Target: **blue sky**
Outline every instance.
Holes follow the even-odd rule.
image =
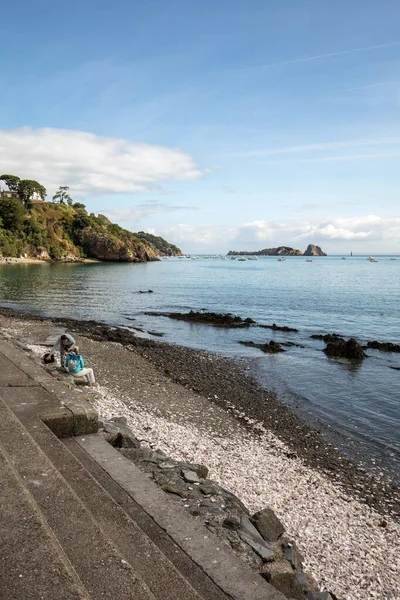
[[[85,202],[89,211],[102,212],[128,229],[152,231],[178,244],[186,252],[225,252],[230,249],[249,250],[285,244],[304,249],[308,243],[317,243],[329,252],[400,252],[399,169],[400,147],[400,3],[396,1],[340,1],[180,0],[114,1],[2,0],[0,58],[2,89],[0,96],[0,170],[39,180],[48,188],[50,198],[59,185],[70,185],[72,197]]]

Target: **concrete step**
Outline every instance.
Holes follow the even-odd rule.
[[[12,466],[19,476],[36,507],[43,517],[83,585],[90,600],[116,600],[155,600],[154,596],[133,568],[118,551],[99,526],[91,514],[11,410],[0,400],[0,439],[4,454],[12,458]],[[28,571],[35,572],[35,564],[27,564]],[[54,445],[60,444],[59,440],[54,436]],[[7,598],[7,588],[1,598]],[[42,594],[34,598],[48,598]],[[20,597],[9,595],[10,600],[16,598]],[[24,596],[29,599],[34,596]]]
[[[0,473],[1,489],[0,512],[0,599],[5,600],[23,600],[44,598],[48,600],[91,600],[69,561],[23,483],[21,478],[13,467],[9,457],[5,454],[0,445]]]

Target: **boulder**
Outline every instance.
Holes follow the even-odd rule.
[[[255,513],[251,519],[251,521],[255,526],[265,541],[269,542],[274,542],[285,532],[285,528],[279,519],[275,514],[270,508],[266,508],[256,513]]]
[[[261,557],[264,562],[269,562],[274,560],[276,556],[274,552],[269,547],[265,541],[261,536],[255,527],[254,527],[247,516],[242,516],[241,522],[240,529],[237,530],[239,537],[246,543]]]

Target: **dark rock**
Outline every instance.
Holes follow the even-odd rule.
[[[400,367],[396,366],[390,366],[391,369],[400,371]]]
[[[241,519],[238,517],[233,515],[229,515],[226,519],[225,518],[222,524],[226,529],[228,529],[236,531],[240,529],[241,525]]]
[[[244,516],[241,520],[241,525],[237,532],[240,538],[250,546],[262,559],[265,562],[273,561],[276,557],[275,553],[271,550],[264,540],[260,535],[255,527],[253,526],[248,517]]]
[[[330,334],[315,334],[310,336],[310,338],[314,339],[323,340],[325,343],[334,342],[337,340],[341,340],[344,338],[338,334],[334,333]]]
[[[283,594],[286,598],[290,598],[292,600],[304,600],[304,593],[303,589],[301,585],[297,579],[295,572],[284,572],[280,573],[278,572],[276,573],[261,573],[262,577],[267,580],[270,584]]]
[[[301,571],[304,558],[298,550],[296,545],[294,541],[283,545],[283,549],[284,555],[291,565],[293,569],[297,571]]]
[[[103,424],[104,431],[103,436],[111,445],[117,448],[140,448],[140,441],[136,438],[131,430],[126,426],[127,420],[123,417],[117,417]]]
[[[237,509],[241,511],[246,515],[248,514],[248,510],[244,504],[236,495],[229,491],[224,488],[220,487],[219,492],[222,496],[224,500],[225,504],[229,506],[229,508],[233,508]]]
[[[268,343],[262,344],[258,344],[254,342],[250,341],[239,341],[240,344],[250,347],[254,347],[258,348],[264,352],[267,353],[273,354],[281,352],[285,352],[285,351],[278,342],[272,340]]]
[[[287,342],[280,342],[281,345],[289,347],[294,347],[305,348],[305,346],[300,344],[295,343],[290,341],[285,341]]]
[[[251,521],[255,526],[262,537],[268,542],[274,542],[285,532],[285,528],[281,522],[275,514],[270,508],[266,508],[256,513],[255,513],[251,519]]]
[[[270,329],[276,331],[294,332],[298,332],[298,329],[289,327],[287,326],[280,326],[276,325],[276,323],[271,324],[273,325],[265,325],[263,324],[258,327]]]
[[[389,342],[379,342],[375,340],[376,341],[368,341],[367,344],[367,348],[377,349],[384,352],[392,352],[399,353],[400,351],[400,344],[396,344]]]
[[[256,322],[250,318],[243,319],[239,316],[230,314],[231,313],[222,314],[210,312],[197,312],[192,310],[188,313],[180,313],[176,312],[172,313],[152,312],[146,312],[145,315],[156,316],[165,316],[177,320],[181,320],[195,323],[212,325],[216,327],[235,328],[243,328],[247,327]]]
[[[326,347],[323,351],[327,356],[332,357],[346,358],[350,359],[361,360],[366,356],[361,345],[354,338],[350,338],[347,342],[342,339],[338,339],[332,342],[329,342]]]

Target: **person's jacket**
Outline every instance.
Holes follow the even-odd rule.
[[[72,353],[68,353],[66,357],[65,363],[65,367],[67,371],[71,374],[78,374],[84,367],[84,362],[83,358],[80,354]],[[70,370],[69,368],[69,364],[71,361],[75,361],[76,365],[74,369]]]

